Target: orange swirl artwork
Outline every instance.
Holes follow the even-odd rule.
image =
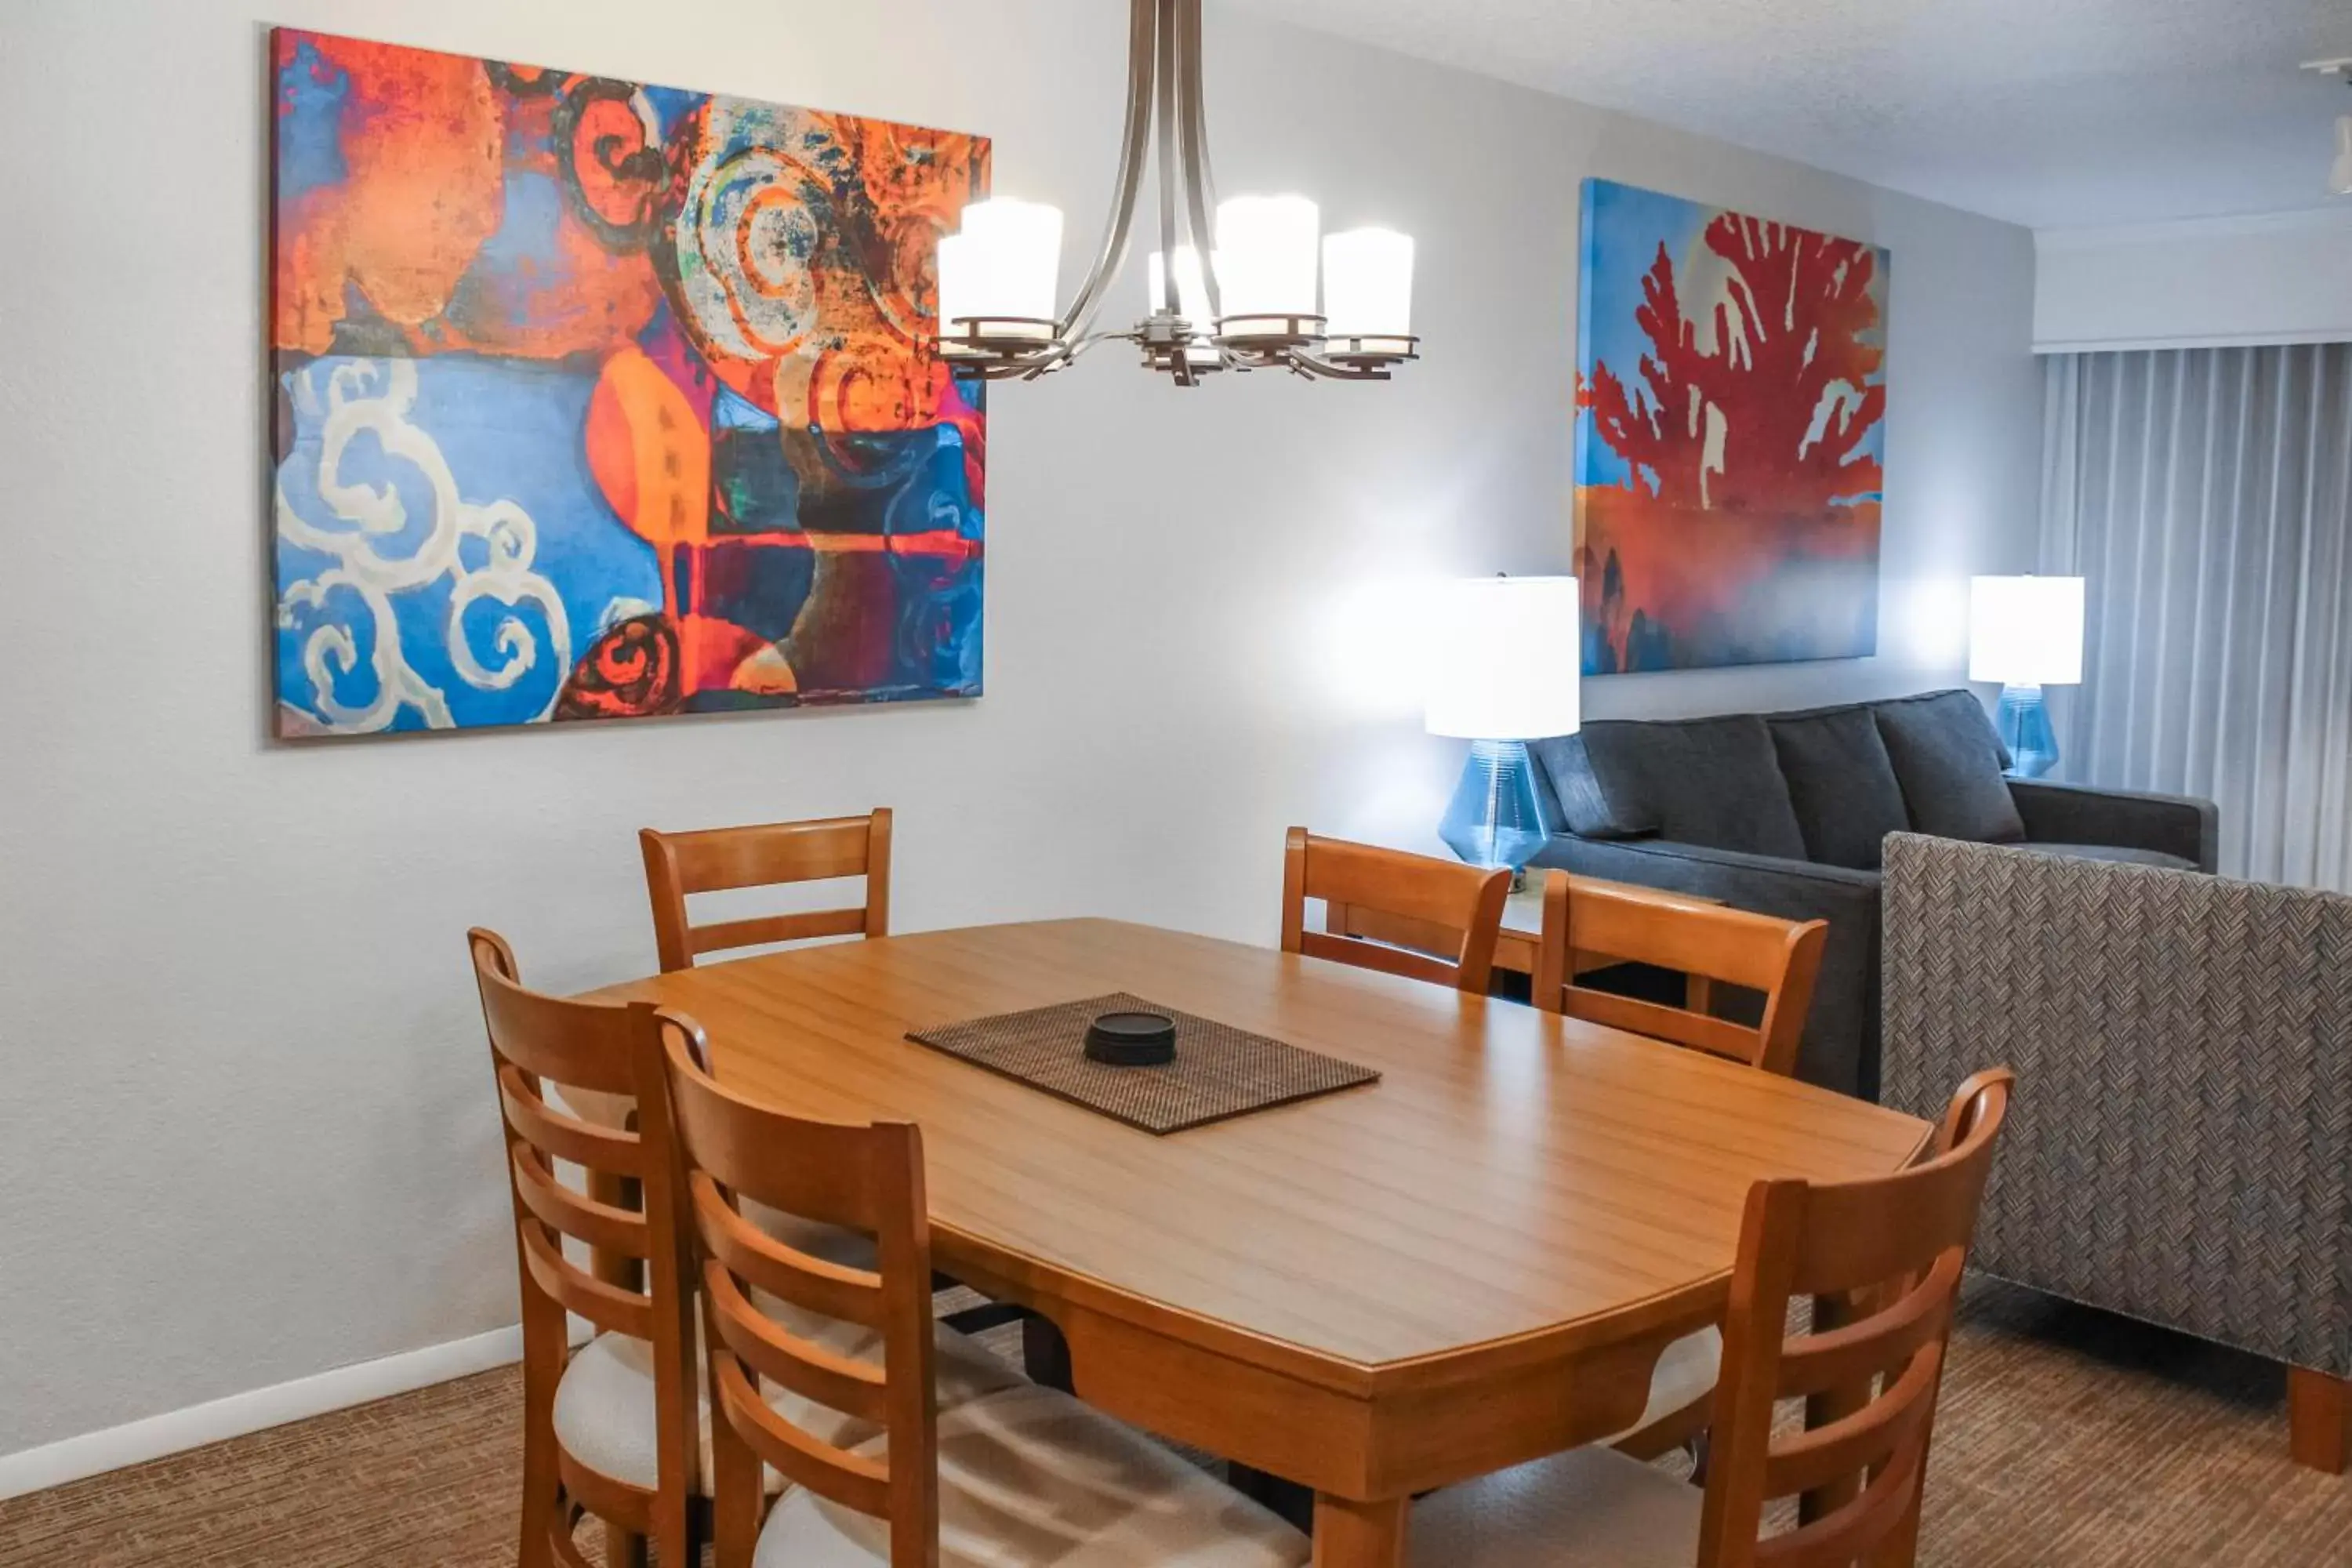
[[[934,352],[937,241],[988,188],[986,138],[531,66],[279,28],[272,36],[273,165],[270,378],[275,406],[276,682],[280,735],[372,732],[976,696],[982,688],[985,411],[982,390],[952,381]]]
[[[1582,202],[1583,262],[1574,447],[1578,573],[1582,589],[1583,674],[1867,657],[1875,651],[1885,430],[1888,257],[1884,248],[1611,182],[1588,179]]]

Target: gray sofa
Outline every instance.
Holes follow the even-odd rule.
[[[1553,820],[1565,826],[1533,862],[1579,874],[1709,896],[1738,907],[1790,918],[1827,920],[1830,932],[1797,1071],[1807,1081],[1874,1100],[1879,1089],[1880,870],[1883,840],[1889,832],[2029,846],[2078,857],[2213,871],[2218,855],[2217,815],[2211,802],[2004,778],[2009,758],[1979,701],[1963,689],[1874,702],[1771,714],[1737,714],[1674,721],[1595,721],[1576,735],[1534,742],[1540,784],[1552,791]]]

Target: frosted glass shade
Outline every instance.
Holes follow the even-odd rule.
[[[1230,321],[1251,318],[1312,316],[1317,314],[1319,215],[1315,203],[1300,195],[1234,197],[1219,205],[1216,221],[1216,253],[1223,320]]]
[[[1063,219],[1059,209],[1045,205],[994,198],[964,207],[960,234],[941,239],[939,254],[941,331],[944,338],[960,335],[959,318],[990,318],[992,335],[1048,339],[1054,331]],[[1004,318],[1025,318],[1017,325]]]
[[[2332,194],[2340,196],[2352,196],[2352,116],[2343,116],[2336,121],[2336,153],[2331,169],[2330,188]]]
[[[1980,576],[1971,579],[1969,679],[2021,686],[2080,684],[2082,677],[2084,585],[2081,577]]]
[[[1572,577],[1492,577],[1449,582],[1439,594],[1427,640],[1431,682],[1425,708],[1426,729],[1433,734],[1476,740],[1522,741],[1570,734],[1580,729],[1580,606],[1578,581]]]
[[[1388,228],[1366,227],[1328,235],[1323,241],[1324,331],[1330,340],[1361,339],[1364,352],[1408,353],[1414,247],[1412,237]]]

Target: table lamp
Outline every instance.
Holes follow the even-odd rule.
[[[1440,825],[1440,837],[1465,862],[1519,871],[1554,830],[1542,806],[1527,741],[1574,733],[1580,726],[1580,595],[1575,577],[1496,577],[1451,582],[1440,594],[1431,643],[1432,683],[1424,714],[1428,732],[1472,742],[1464,774]]]
[[[2043,686],[2079,684],[2082,679],[2084,590],[2084,578],[2030,576],[1978,576],[1971,580],[1969,679],[2001,683],[1995,724],[2012,758],[2011,776],[2031,779],[2046,775],[2059,761],[2059,747],[2043,702]]]

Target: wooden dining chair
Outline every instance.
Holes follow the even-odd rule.
[[[1296,826],[1286,833],[1281,935],[1282,951],[1485,993],[1489,985],[1503,911],[1509,891],[1511,872],[1311,835]],[[1345,910],[1368,908],[1395,916],[1431,934],[1426,948],[1394,945],[1349,934]],[[1324,901],[1334,930],[1308,930],[1305,908],[1309,900]]]
[[[796,1119],[734,1095],[700,1067],[688,1028],[672,1027],[660,1047],[668,1154],[699,1281],[716,1428],[714,1529],[717,1568],[842,1568],[863,1563],[932,1568],[941,1562],[1045,1563],[1083,1560],[1096,1568],[1290,1568],[1309,1559],[1306,1537],[1168,1450],[1064,1394],[1026,1382],[979,1392],[949,1389],[937,1370],[951,1341],[930,1321],[931,1258],[921,1132],[910,1124],[842,1125]],[[873,1268],[845,1267],[799,1251],[745,1221],[741,1207],[751,1201],[873,1237]],[[860,1359],[827,1346],[828,1330],[863,1333],[879,1354]],[[763,1468],[790,1484],[770,1510]],[[796,1395],[797,1404],[763,1396],[763,1385]]]
[[[1936,1406],[1961,1279],[2013,1079],[1999,1069],[1972,1078],[1951,1100],[1933,1158],[1888,1177],[1837,1184],[1767,1179],[1749,1189],[1727,1318],[1724,1376],[1716,1399],[1713,1456],[1703,1492],[1610,1448],[1581,1448],[1436,1494],[1412,1515],[1410,1563],[1427,1568],[1903,1568],[1916,1560],[1921,1497]],[[1802,1428],[1775,1432],[1776,1404],[1803,1400]],[[1810,1296],[1813,1316],[1804,1332],[1788,1334],[1789,1305]]]
[[[881,807],[867,816],[674,833],[644,828],[640,834],[660,969],[665,973],[691,967],[699,955],[716,951],[847,935],[879,937],[888,934],[892,812]],[[695,926],[688,918],[688,899],[694,894],[863,876],[866,891],[863,906],[739,919]]]
[[[501,1107],[519,1264],[523,1344],[524,1467],[518,1563],[523,1568],[588,1568],[573,1539],[583,1511],[604,1521],[611,1568],[643,1563],[650,1541],[665,1564],[695,1562],[693,1497],[705,1487],[697,1361],[668,1168],[650,1159],[637,1132],[589,1121],[564,1106],[562,1091],[635,1100],[646,1050],[659,1040],[659,1016],[650,1004],[597,1005],[541,994],[523,988],[511,948],[496,933],[476,928],[467,933]],[[569,1345],[567,1312],[586,1320],[598,1332],[575,1352]],[[593,1248],[605,1264],[592,1273],[565,1256],[565,1241]],[[565,1184],[556,1163],[579,1166],[589,1177],[585,1189]]]
[[[1797,922],[1725,907],[1644,898],[1636,890],[1571,879],[1565,872],[1546,871],[1533,997],[1538,1006],[1549,1011],[1669,1041],[1785,1075],[1793,1071],[1827,933],[1826,921]],[[1764,994],[1762,1018],[1753,1026],[1714,1016],[1701,1006],[1678,1008],[1580,984],[1573,955],[1581,952],[1653,965],[1700,980],[1743,987]]]

